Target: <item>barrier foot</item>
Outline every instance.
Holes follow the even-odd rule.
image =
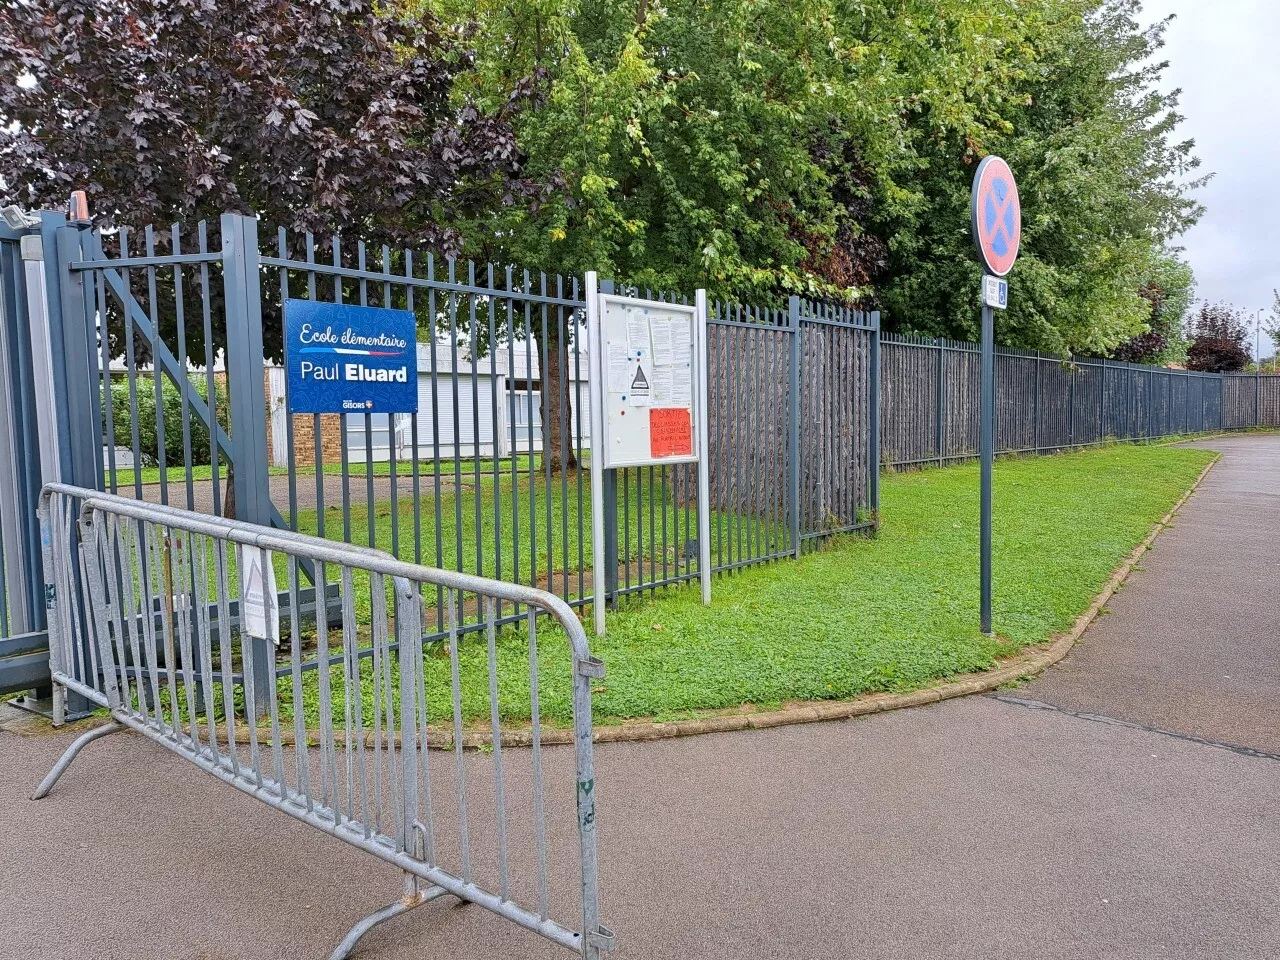
[[[95,740],[125,728],[115,720],[82,734],[71,744],[49,772],[31,796],[32,800],[44,799],[83,748]]]
[[[449,893],[441,887],[433,886],[424,890],[409,892],[400,900],[368,915],[356,923],[332,954],[329,960],[346,960],[362,937],[380,923],[409,911],[413,908]]]

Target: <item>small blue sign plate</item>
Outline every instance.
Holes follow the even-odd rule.
[[[415,413],[418,409],[416,319],[411,311],[287,299],[284,308],[290,410],[294,413]]]

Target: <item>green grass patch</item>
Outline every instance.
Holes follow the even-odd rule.
[[[1213,455],[1205,451],[1149,445],[1118,445],[1078,453],[1002,461],[995,473],[994,612],[997,640],[978,631],[978,468],[976,464],[886,476],[882,482],[882,528],[878,539],[843,537],[817,553],[716,579],[711,608],[702,607],[695,589],[671,588],[651,598],[631,600],[609,617],[607,636],[592,640],[592,650],[607,664],[608,676],[597,684],[594,704],[597,720],[682,716],[747,704],[770,706],[795,700],[848,699],[868,692],[912,690],[956,674],[989,669],[1001,658],[1068,628],[1126,556],[1184,492]],[[564,636],[547,623],[538,633],[542,717],[565,724],[571,717],[569,653]],[[519,629],[503,631],[498,644],[500,707],[504,720],[519,722],[529,719],[527,639]],[[488,718],[487,647],[481,634],[462,641],[460,653],[464,716],[471,722]],[[425,657],[430,720],[446,723],[451,711],[449,659],[442,645],[429,649]],[[315,723],[317,694],[313,673],[303,697],[308,720]],[[366,686],[366,717],[372,708],[372,680]]]

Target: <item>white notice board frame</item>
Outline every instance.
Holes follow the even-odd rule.
[[[710,604],[711,551],[708,462],[707,329],[707,299],[705,290],[697,290],[694,305],[668,303],[599,292],[599,275],[593,271],[586,274],[586,314],[588,339],[593,560],[593,606],[596,635],[605,634],[605,550],[603,470],[636,466],[697,463],[697,486],[699,575],[703,604]],[[637,311],[668,323],[686,316],[690,325],[689,403],[692,432],[692,454],[657,457],[645,454],[643,448],[649,441],[648,401],[641,405],[618,384],[611,383],[610,359],[617,363],[621,353],[638,360],[643,372],[655,369],[629,352],[625,329],[627,311]]]

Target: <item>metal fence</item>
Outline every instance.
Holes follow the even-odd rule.
[[[260,236],[258,220],[238,215],[160,230],[102,232],[45,213],[28,233],[0,232],[0,361],[12,367],[0,423],[0,532],[6,565],[0,629],[0,692],[48,682],[34,503],[41,477],[385,551],[402,560],[545,589],[576,608],[589,602],[594,564],[602,563],[609,600],[698,578],[696,486],[688,467],[655,466],[605,472],[605,556],[593,557],[589,484],[583,474],[590,450],[583,288],[576,279],[283,230]],[[799,553],[835,534],[873,529],[878,519],[878,466],[949,462],[978,454],[978,346],[879,334],[879,315],[793,297],[777,309],[718,303],[711,311],[707,340],[711,559],[718,574]],[[998,450],[1041,453],[1102,442],[1280,422],[1280,379],[1207,375],[1001,349],[998,360]],[[283,352],[282,302],[292,298],[406,308],[418,315],[420,413],[399,419],[363,415],[289,416],[287,380],[268,368]],[[427,602],[435,640],[446,636],[444,592]],[[331,603],[331,589],[304,563],[304,587]],[[48,376],[36,377],[37,330],[47,330]],[[466,609],[457,625],[465,634],[485,629],[478,610]],[[35,241],[35,260],[18,260],[17,242]],[[514,612],[498,604],[498,624],[516,623]]]
[[[47,324],[61,342],[57,400],[63,468],[44,477],[131,497],[384,550],[403,560],[545,589],[575,607],[588,603],[593,565],[589,485],[583,473],[590,454],[584,292],[577,280],[510,267],[459,262],[358,241],[279,231],[260,237],[258,220],[238,215],[160,230],[101,232],[51,214],[40,225],[45,271],[51,279]],[[709,322],[711,557],[717,573],[793,554],[834,534],[871,529],[875,524],[878,316],[792,298],[783,310],[719,304]],[[281,358],[284,330],[281,304],[291,298],[411,309],[418,317],[420,413],[397,420],[365,414],[292,416],[267,406],[274,390],[268,361]],[[610,600],[698,578],[698,520],[692,471],[673,465],[606,472],[604,579]],[[436,639],[446,635],[441,591],[428,605]],[[466,610],[458,627],[468,633],[484,628],[475,610]],[[499,624],[513,622],[511,610],[498,604]],[[306,589],[316,590],[311,566],[303,565]],[[38,569],[26,578],[40,596]],[[279,402],[288,410],[287,380]]]
[[[476,904],[591,960],[611,945],[612,934],[599,924],[591,682],[604,674],[574,613],[546,591],[406,563],[377,551],[61,485],[44,489],[41,514],[54,683],[109,708],[113,721],[75,742],[35,793],[43,798],[86,743],[122,727],[136,731],[255,798],[403,870],[404,896],[358,923],[333,955],[344,958],[374,924],[446,894]],[[543,757],[541,704],[568,699],[573,763]],[[250,629],[268,634],[275,606],[285,669],[261,682],[253,661],[263,654]],[[334,621],[301,594],[303,564],[336,585],[338,615]],[[516,699],[527,705],[531,722],[520,738],[531,750],[506,754],[500,718]],[[570,653],[563,675],[539,665],[539,616],[550,619],[561,634],[541,646],[565,645]],[[462,650],[459,627],[466,609],[476,610],[485,630],[482,650]],[[497,607],[504,603],[519,616],[522,633],[499,648]],[[443,593],[446,639],[423,655],[435,622],[426,609]],[[556,873],[554,843],[575,846],[576,877]],[[489,754],[463,748],[482,717]],[[288,585],[278,594],[263,583],[276,577]]]
[[[109,350],[104,338],[97,367],[105,371],[113,353],[123,356],[113,389],[103,374],[93,399],[101,417],[106,454],[104,489],[221,514],[229,482],[234,482],[235,516],[385,550],[403,559],[545,588],[576,605],[588,602],[591,556],[589,491],[579,467],[588,459],[583,295],[577,279],[415,256],[413,252],[277,232],[271,255],[257,256],[256,220],[224,217],[217,254],[203,223],[188,243],[177,226],[166,232],[166,249],[146,230],[138,253],[129,234],[85,236],[85,258],[72,266],[95,296],[97,316],[124,334]],[[718,572],[796,552],[798,543],[871,526],[871,430],[873,318],[796,300],[785,313],[721,304],[715,315],[711,386],[713,561]],[[351,436],[376,434],[372,415],[286,417],[286,469],[271,477],[258,450],[267,412],[261,398],[262,356],[283,338],[279,304],[290,297],[406,308],[420,316],[423,412],[402,426],[410,456],[394,443],[379,451],[361,439],[362,458],[352,458]],[[615,471],[611,511],[616,552],[605,558],[614,597],[697,577],[695,486],[688,470],[658,466]],[[138,434],[138,410],[163,406],[167,390],[180,404],[181,418],[158,417],[150,446]],[[131,463],[155,463],[155,483],[116,461],[119,448]],[[219,342],[226,342],[226,400],[214,369]],[[459,456],[459,449],[482,450],[481,435],[506,439],[486,456]],[[113,414],[110,390],[128,399],[128,418]],[[473,430],[474,442],[452,443],[464,429]],[[336,423],[337,444],[319,441]],[[779,386],[770,396],[761,389],[770,378]],[[442,450],[441,423],[453,431]],[[527,425],[542,418],[537,440]]]
[[[1280,426],[1280,376],[1211,374],[1095,359],[1060,357],[1003,347],[996,351],[996,453],[1043,453],[1088,446],[1112,440],[1148,439],[1254,426]],[[882,463],[894,466],[936,464],[977,457],[979,445],[980,359],[979,344],[896,335],[882,336],[881,405]]]

